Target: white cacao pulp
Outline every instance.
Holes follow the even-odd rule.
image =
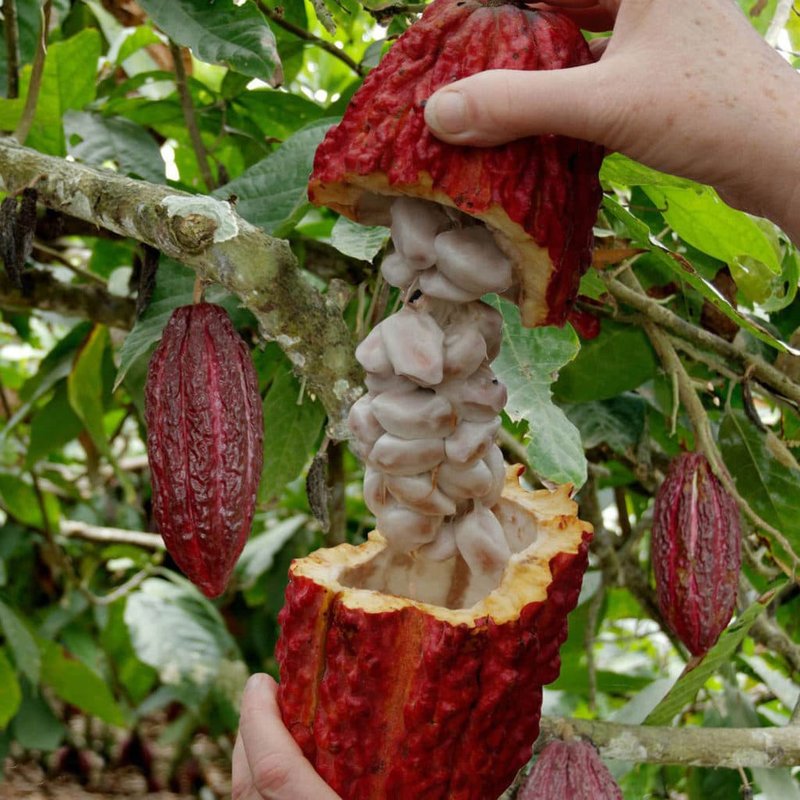
[[[508,290],[512,279],[511,265],[486,227],[429,202],[401,196],[393,202],[391,232],[395,251],[384,259],[381,272],[388,283],[404,290],[406,303],[400,311],[378,324],[357,348],[356,357],[365,370],[368,393],[352,406],[349,420],[356,453],[366,462],[364,496],[381,532],[395,551],[419,553],[419,557],[441,562],[459,554],[473,573],[489,574],[501,572],[512,552],[503,527],[491,508],[499,501],[505,478],[504,460],[495,440],[507,394],[489,366],[500,350],[503,323],[499,313],[478,299],[486,293]]]

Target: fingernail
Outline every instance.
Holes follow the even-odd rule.
[[[255,673],[249,677],[245,685],[244,691],[247,693],[261,691],[265,685],[266,675],[262,673]]]
[[[444,90],[434,94],[429,100],[425,108],[425,115],[427,123],[434,129],[442,133],[451,134],[463,133],[467,126],[467,111],[466,100],[461,92],[454,90]]]

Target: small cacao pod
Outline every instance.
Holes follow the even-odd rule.
[[[728,623],[734,611],[741,564],[741,532],[738,506],[714,474],[705,456],[700,453],[685,453],[672,460],[666,477],[656,494],[652,530],[652,557],[659,607],[669,627],[695,657],[704,654],[715,642]]]
[[[543,748],[530,774],[526,779],[518,796],[518,800],[622,800],[623,796],[620,788],[591,743],[575,739],[568,741],[552,741]]]
[[[543,70],[570,68],[590,63],[593,58],[579,29],[568,16],[551,11],[527,8],[523,3],[492,0],[436,0],[398,40],[352,98],[340,124],[331,129],[317,151],[309,186],[309,199],[365,224],[389,224],[389,202],[396,196],[410,196],[439,203],[485,222],[512,265],[515,283],[506,295],[516,298],[525,326],[564,324],[577,293],[580,276],[591,263],[594,224],[601,196],[598,172],[605,151],[598,145],[561,136],[529,137],[495,147],[462,147],[441,142],[430,133],[424,121],[424,102],[436,90],[454,81],[488,69]]]
[[[202,303],[176,308],[149,363],[145,397],[148,457],[151,471],[153,514],[168,551],[180,569],[210,598],[222,593],[250,532],[263,457],[262,446],[263,432],[262,409],[256,374],[248,348],[235,330],[226,311],[219,305]]]
[[[577,604],[592,527],[578,519],[568,485],[553,491],[528,492],[519,485],[520,467],[508,469],[503,497],[493,509],[514,553],[499,578],[469,571],[456,553],[438,562],[392,551],[377,531],[360,547],[345,544],[316,552],[293,563],[284,607],[280,614],[281,635],[276,650],[281,678],[278,699],[285,724],[322,777],[346,800],[486,800],[500,796],[529,757],[538,732],[543,685],[556,679],[560,667],[559,648],[567,634],[566,616]]]

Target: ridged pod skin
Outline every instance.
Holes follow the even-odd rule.
[[[567,741],[553,741],[544,747],[518,795],[518,800],[624,800],[620,788],[591,743],[578,739]]]
[[[386,224],[385,196],[404,194],[438,202],[485,221],[514,265],[517,281],[514,291],[526,326],[564,323],[576,294],[580,277],[591,263],[592,229],[601,197],[598,173],[604,150],[600,146],[560,136],[531,137],[488,149],[449,145],[434,138],[424,123],[424,103],[435,90],[456,80],[484,70],[500,68],[526,70],[558,69],[584,65],[593,59],[577,26],[565,15],[483,0],[435,0],[399,39],[353,97],[341,123],[330,131],[317,151],[309,187],[311,202],[332,208],[359,222]]]
[[[226,311],[218,305],[201,303],[177,308],[164,328],[162,339],[150,361],[146,385],[145,406],[148,457],[151,471],[153,514],[168,551],[182,572],[209,597],[221,595],[249,535],[262,465],[263,418],[256,373],[247,346],[235,330]]]
[[[668,625],[694,656],[701,656],[714,644],[730,620],[735,607],[741,562],[741,532],[738,506],[713,473],[705,456],[699,453],[685,453],[674,459],[656,495],[652,531],[652,557],[659,607]]]
[[[556,679],[560,668],[559,649],[567,634],[566,617],[577,603],[592,527],[577,519],[568,486],[555,491],[527,492],[518,485],[519,468],[509,468],[503,500],[495,507],[515,550],[498,586],[486,587],[455,558],[439,563],[391,552],[378,532],[360,547],[345,545],[315,553],[293,563],[280,621],[282,632],[276,651],[282,677],[278,697],[285,723],[323,778],[346,800],[485,800],[498,797],[530,756],[539,726],[542,686]]]

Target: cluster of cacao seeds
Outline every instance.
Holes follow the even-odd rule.
[[[499,352],[502,334],[502,315],[478,299],[487,292],[506,290],[511,282],[511,266],[486,227],[460,215],[451,215],[434,203],[403,197],[393,201],[391,234],[396,251],[385,259],[382,268],[385,279],[405,292],[406,303],[400,311],[379,323],[357,348],[356,357],[365,370],[368,393],[353,405],[349,419],[356,452],[366,463],[364,491],[366,505],[376,516],[377,526],[394,550],[414,552],[433,560],[445,560],[460,552],[471,571],[484,573],[502,570],[511,554],[501,525],[490,509],[500,498],[505,478],[504,460],[495,440],[508,393],[489,365]]]

